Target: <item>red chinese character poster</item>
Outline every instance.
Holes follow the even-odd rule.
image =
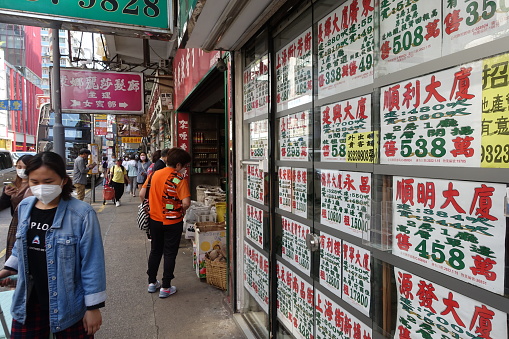
[[[446,166],[479,167],[481,162],[481,136],[482,62],[474,62],[417,78],[383,87],[380,94],[381,122],[380,150],[381,164],[387,164]]]
[[[295,267],[307,275],[310,275],[311,263],[311,259],[310,252],[306,245],[306,237],[310,232],[310,227],[285,217],[281,217],[282,227],[282,257],[289,262]]]
[[[186,113],[178,112],[177,121],[177,147],[179,147],[187,151],[191,150],[190,149],[189,130],[189,113]]]
[[[263,114],[267,114],[269,109],[269,65],[270,67],[268,55],[266,55],[256,60],[245,68],[243,75],[243,107],[244,119],[249,119]]]
[[[336,295],[341,297],[342,293],[342,240],[324,232],[321,232],[320,239],[320,254],[319,277],[320,285],[323,286]]]
[[[279,144],[280,160],[288,160],[307,161],[309,158],[309,141],[310,133],[309,122],[310,112],[308,111],[301,112],[282,117],[279,119]]]
[[[257,202],[264,205],[264,172],[260,169],[258,165],[247,165],[247,199]]]
[[[278,170],[278,207],[283,210],[291,212],[292,208],[292,169],[289,167],[279,167]]]
[[[458,279],[498,294],[504,294],[505,250],[506,220],[504,209],[506,185],[481,182],[398,177],[393,178],[393,240],[393,254]]]
[[[268,314],[268,307],[269,297],[268,292],[269,288],[268,259],[260,252],[246,242],[244,242],[244,286],[246,289],[253,297],[264,311]]]
[[[373,56],[374,46],[374,0],[348,0],[332,12],[319,21],[318,26],[318,99],[348,90],[373,83],[374,65],[374,60]]]
[[[369,316],[371,295],[371,255],[369,251],[345,241],[343,241],[342,254],[343,279],[342,294],[342,299],[367,316]]]
[[[263,234],[263,210],[260,209],[249,204],[246,204],[246,228],[245,233],[247,238],[253,241],[253,243],[257,245],[263,250],[264,239]]]
[[[292,168],[292,213],[307,219],[307,208],[308,202],[307,195],[308,197],[307,181],[307,169],[303,168]]]
[[[394,271],[395,275],[398,301],[398,308],[395,338],[507,338],[507,314],[497,309],[465,296],[457,292],[441,286],[395,267]]]

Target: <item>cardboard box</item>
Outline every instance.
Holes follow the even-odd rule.
[[[225,223],[205,222],[199,222],[195,224],[196,259],[195,268],[196,273],[199,278],[206,278],[205,255],[206,253],[215,249],[222,249],[226,251],[226,227]]]

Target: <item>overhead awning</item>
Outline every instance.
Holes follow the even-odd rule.
[[[178,108],[177,110],[183,112],[210,113],[224,113],[224,97],[225,93],[224,82],[224,73],[219,71],[214,67],[205,75],[201,81],[186,98]]]

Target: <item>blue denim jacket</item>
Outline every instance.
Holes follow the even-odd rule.
[[[106,297],[106,279],[104,253],[100,227],[96,214],[92,207],[88,204],[74,198],[68,200],[61,200],[58,205],[53,224],[46,234],[46,247],[49,293],[50,330],[55,333],[64,330],[82,319],[88,306],[96,305],[105,301]],[[18,270],[18,280],[11,307],[12,316],[17,321],[24,324],[26,319],[26,311],[28,286],[27,234],[31,211],[37,201],[36,197],[27,197],[18,206],[18,212],[19,220],[15,243],[12,254],[4,265]]]

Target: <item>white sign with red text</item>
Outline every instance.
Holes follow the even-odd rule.
[[[264,205],[264,172],[260,169],[258,165],[247,165],[247,199],[257,202]]]
[[[306,237],[310,232],[310,227],[285,217],[281,217],[282,225],[282,257],[287,260],[306,275],[310,275],[311,263],[311,255],[309,250],[306,245]]]
[[[290,160],[307,161],[309,153],[309,135],[310,137],[309,120],[310,112],[308,111],[298,113],[289,115],[280,118],[279,123],[279,136],[280,160]]]
[[[244,286],[246,289],[253,297],[264,311],[268,314],[269,290],[269,263],[267,258],[260,252],[246,242],[244,242]]]
[[[246,237],[251,240],[263,250],[264,237],[263,239],[263,210],[249,204],[246,204]]]
[[[292,168],[292,213],[307,219],[308,192],[307,185],[307,168]]]
[[[278,167],[278,188],[279,193],[278,202],[279,203],[278,207],[283,210],[291,212],[292,210],[292,171],[291,167]]]

